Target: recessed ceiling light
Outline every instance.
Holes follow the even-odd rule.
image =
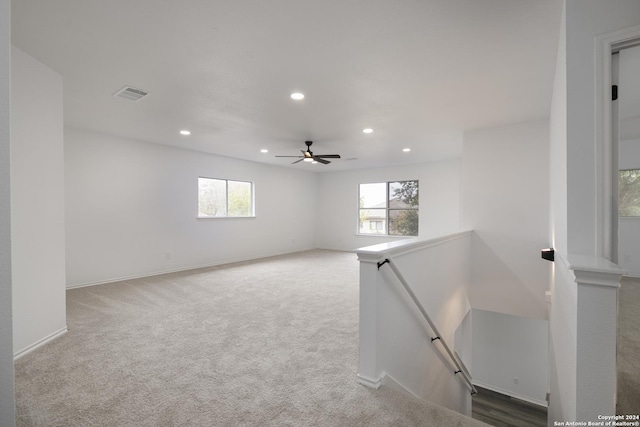
[[[267,149],[261,149],[260,152],[263,153],[267,153],[270,151]]]
[[[409,148],[405,148],[404,147],[403,152],[409,152],[412,150]]]
[[[373,129],[371,128],[365,128],[361,131],[366,134],[370,134],[373,133]]]
[[[180,130],[180,132],[179,133],[184,136],[187,136],[191,134],[192,133],[188,130]]]
[[[297,92],[295,92],[290,95],[293,100],[301,100],[305,97],[303,93]]]

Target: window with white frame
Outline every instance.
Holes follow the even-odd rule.
[[[419,183],[417,179],[407,181],[399,181],[359,184],[359,222],[358,234],[376,235],[418,236],[419,214]]]
[[[198,218],[242,217],[250,217],[254,216],[254,194],[253,183],[244,181],[239,181],[199,177],[198,180]]]
[[[620,170],[619,175],[618,188],[619,192],[618,205],[619,217],[640,217],[640,169],[632,169],[630,170]]]

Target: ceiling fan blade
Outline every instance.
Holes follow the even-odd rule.
[[[308,161],[312,160],[319,163],[325,164],[329,164],[331,162],[324,158],[341,158],[340,154],[315,155],[311,152],[310,148],[312,144],[312,141],[304,141],[307,146],[307,150],[300,150],[303,156],[287,156],[277,155],[274,157],[289,158],[296,158],[300,159],[295,161],[291,164],[295,164],[303,160]]]
[[[328,164],[331,162],[329,161],[328,161],[318,157],[319,156],[314,156],[313,159],[318,162],[324,164]]]

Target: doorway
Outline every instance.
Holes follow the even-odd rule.
[[[618,86],[618,98],[612,107],[613,123],[612,131],[614,174],[612,178],[614,189],[613,195],[615,212],[611,212],[614,222],[615,244],[612,248],[612,260],[628,271],[628,275],[640,278],[640,77],[640,39],[634,44],[628,43],[613,54],[612,61],[612,82]]]

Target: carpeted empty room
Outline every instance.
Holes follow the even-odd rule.
[[[357,384],[358,334],[358,263],[354,253],[316,250],[279,257],[69,290],[66,295],[69,333],[16,361],[16,391],[18,426],[151,426],[318,425],[327,426],[414,425],[447,426],[484,424],[448,410],[384,387],[376,391]]]

